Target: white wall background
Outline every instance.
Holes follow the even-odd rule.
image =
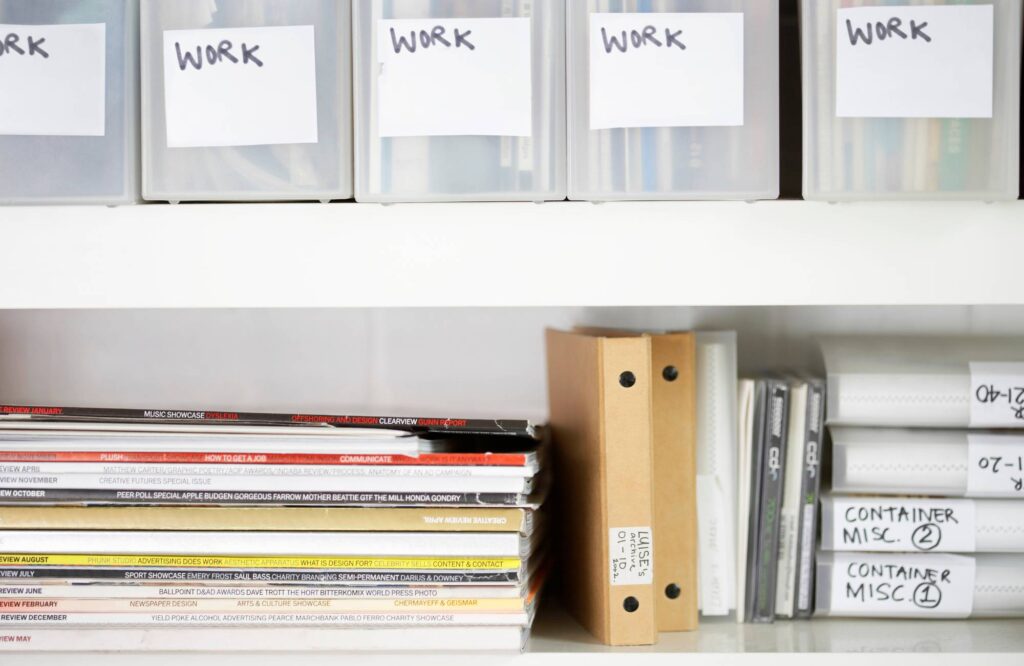
[[[798,308],[606,308],[333,310],[222,310],[0,311],[0,403],[82,406],[150,407],[329,412],[414,412],[420,415],[522,417],[542,420],[546,413],[543,331],[548,326],[598,325],[656,329],[737,329],[740,334],[740,366],[747,373],[769,368],[820,369],[815,337],[834,333],[1017,334],[1024,332],[1024,307],[802,307]]]

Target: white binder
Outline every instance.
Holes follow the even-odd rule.
[[[736,573],[734,563],[736,559],[736,462],[737,428],[736,410],[737,390],[736,332],[698,332],[697,337],[696,369],[697,421],[697,487],[699,592],[701,613],[705,616],[725,616],[736,608]]]

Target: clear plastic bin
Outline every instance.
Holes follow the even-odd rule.
[[[352,197],[351,100],[351,16],[349,0],[142,0],[142,62],[143,196],[150,201],[233,201],[338,200]],[[204,108],[215,120],[204,123],[195,110]],[[218,52],[225,40],[233,42],[227,56]],[[219,90],[231,91],[231,95],[218,100]]]
[[[569,197],[578,200],[743,200],[776,199],[779,195],[779,8],[777,0],[577,0],[570,5],[568,26],[569,116]],[[592,15],[625,13],[742,15],[742,33],[728,32],[726,25],[705,23],[715,17],[664,17],[660,20],[629,19],[641,35],[648,24],[656,30],[644,44],[644,53],[660,52],[665,59],[671,31],[687,48],[668,51],[684,59],[699,53],[707,54],[705,63],[659,77],[636,85],[645,98],[624,93],[619,98],[635,100],[613,112],[591,108],[592,100],[602,89],[625,90],[631,73],[656,67],[688,67],[686,60],[642,61],[641,50],[623,42],[619,29],[600,33],[604,43],[620,34],[619,43],[600,56],[611,60],[633,56],[635,62],[616,79],[591,66]],[[685,113],[674,98],[650,91],[669,88],[677,75],[690,79],[680,90],[701,90],[705,98]],[[724,33],[742,45],[742,62],[734,44],[727,49],[718,37]],[[728,81],[728,98],[713,84],[723,72],[720,81]],[[650,115],[653,106],[673,110],[669,113]],[[627,42],[636,37],[625,23]],[[713,95],[716,113],[706,113]],[[726,48],[721,59],[714,55],[716,48]]]
[[[966,112],[948,105],[897,105],[884,102],[885,94],[867,94],[864,89],[872,86],[860,76],[851,76],[842,92],[837,88],[838,36],[848,40],[849,26],[839,33],[839,9],[850,10],[850,4],[836,0],[801,0],[801,24],[803,55],[803,121],[804,143],[803,192],[806,199],[830,201],[907,199],[1015,200],[1019,193],[1019,157],[1022,3],[1018,0],[923,0],[893,4],[884,0],[866,0],[856,3],[858,8],[880,8],[902,20],[902,33],[914,36],[906,29],[908,13],[938,6],[960,5],[991,6],[994,12],[994,60],[991,117],[948,117]],[[906,42],[897,34],[879,41],[877,29],[868,33],[866,16],[852,25],[859,48],[865,48],[863,37],[870,34],[876,47]],[[859,95],[877,102],[840,107],[840,94],[844,100]],[[946,79],[946,60],[934,58],[941,70],[935,78]],[[955,89],[943,97],[955,100],[965,92]],[[989,95],[978,96],[988,103]]]
[[[542,201],[566,199],[565,86],[564,48],[565,0],[354,0],[355,95],[356,121],[356,200],[366,202],[463,201]],[[403,99],[402,89],[421,88],[409,63],[396,59],[384,79],[386,58],[420,59],[428,52],[435,56],[448,53],[456,66],[467,66],[464,45],[460,52],[452,31],[469,27],[459,19],[477,21],[472,28],[476,56],[496,57],[465,80],[475,80],[477,89],[464,99],[477,115],[446,118],[437,116],[439,110],[454,109],[450,98],[437,93],[436,89],[453,90],[453,70],[443,63],[431,71],[442,72],[436,77],[423,75],[420,80],[433,86],[399,127],[388,123],[390,110],[380,99]],[[397,37],[412,34],[422,37],[419,27],[431,32],[436,25],[448,31],[442,36],[452,47],[436,40],[427,48],[420,46],[415,57],[402,45],[397,56],[385,51]],[[497,28],[504,36],[514,32],[524,40],[488,49],[496,33],[484,33],[480,19],[520,19],[496,25],[515,27]],[[515,111],[492,113],[493,100],[518,85],[532,90],[532,95],[521,95],[507,105]],[[396,20],[408,21],[394,38],[381,39]],[[403,78],[407,85],[394,84]]]
[[[0,117],[0,204],[126,204],[138,201],[138,137],[137,2],[130,0],[0,0],[0,43],[17,34],[21,47],[4,50],[0,63]],[[36,48],[27,48],[30,37]]]

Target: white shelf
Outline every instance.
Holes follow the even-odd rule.
[[[864,653],[871,653],[871,666],[961,666],[975,655],[984,653],[985,666],[1019,666],[1024,655],[1024,620],[922,621],[819,620],[744,626],[728,620],[704,623],[696,633],[663,634],[657,646],[638,648],[610,648],[598,644],[559,608],[549,608],[541,617],[525,654],[399,654],[293,653],[234,654],[58,653],[3,654],[0,661],[5,666],[174,666],[185,662],[192,666],[336,666],[343,663],[431,666],[479,666],[482,661],[520,666],[657,666],[680,663],[680,655],[686,654],[685,663],[698,665],[755,664],[762,666],[864,666]]]
[[[362,204],[150,205],[112,209],[76,207],[0,208],[0,308],[285,307],[707,305],[875,305],[1024,304],[1016,273],[1024,240],[1024,203],[885,203],[832,205],[798,201],[753,203],[699,202],[591,204],[586,203],[366,205]]]
[[[661,656],[686,654],[687,663],[703,656],[707,663],[723,663],[721,655],[761,655],[757,663],[792,663],[793,655],[822,661],[824,652],[834,656],[824,660],[828,664],[848,663],[837,656],[868,652],[883,655],[881,661],[872,661],[871,666],[906,663],[899,659],[885,659],[884,655],[923,652],[934,653],[932,664],[962,664],[951,655],[974,653],[1005,654],[1006,660],[994,655],[992,664],[1019,664],[1024,651],[1024,620],[921,621],[885,620],[817,619],[807,621],[779,621],[773,624],[741,624],[724,618],[704,621],[696,632],[662,634],[657,645],[643,648],[611,648],[598,644],[559,607],[549,608],[535,629],[528,653],[536,655],[584,656],[578,662],[581,666],[601,662],[603,656],[630,653],[631,657],[652,663],[663,660]],[[786,659],[777,659],[767,655],[785,655]]]

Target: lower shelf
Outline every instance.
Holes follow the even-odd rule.
[[[967,655],[986,653],[985,666],[1020,666],[1024,657],[1024,620],[923,621],[863,620],[820,620],[778,623],[771,625],[745,625],[726,620],[704,622],[698,632],[663,635],[657,646],[630,648],[611,648],[599,644],[561,608],[551,604],[542,612],[525,654],[359,654],[285,652],[254,655],[242,653],[212,654],[149,653],[145,654],[54,653],[3,654],[0,663],[6,666],[176,666],[186,661],[191,666],[336,666],[347,661],[360,664],[414,664],[418,666],[479,666],[482,658],[488,662],[521,666],[618,666],[624,663],[646,665],[678,663],[679,655],[686,654],[686,664],[749,664],[791,666],[800,664],[865,666],[861,653],[872,653],[871,666],[960,666]]]
[[[637,648],[610,648],[599,644],[560,608],[547,608],[534,631],[527,653],[537,655],[570,653],[588,655],[587,664],[591,663],[590,658],[599,654],[619,654],[624,652],[650,655],[667,654],[711,655],[736,654],[815,655],[820,660],[821,653],[940,653],[945,654],[990,653],[1007,655],[1006,663],[1019,664],[1024,651],[1024,620],[994,620],[944,621],[821,619],[806,621],[781,621],[774,624],[741,624],[728,619],[704,621],[697,632],[663,634],[656,646]],[[986,663],[1005,663],[998,659]],[[948,663],[959,663],[955,658]],[[774,663],[770,659],[761,663]]]

